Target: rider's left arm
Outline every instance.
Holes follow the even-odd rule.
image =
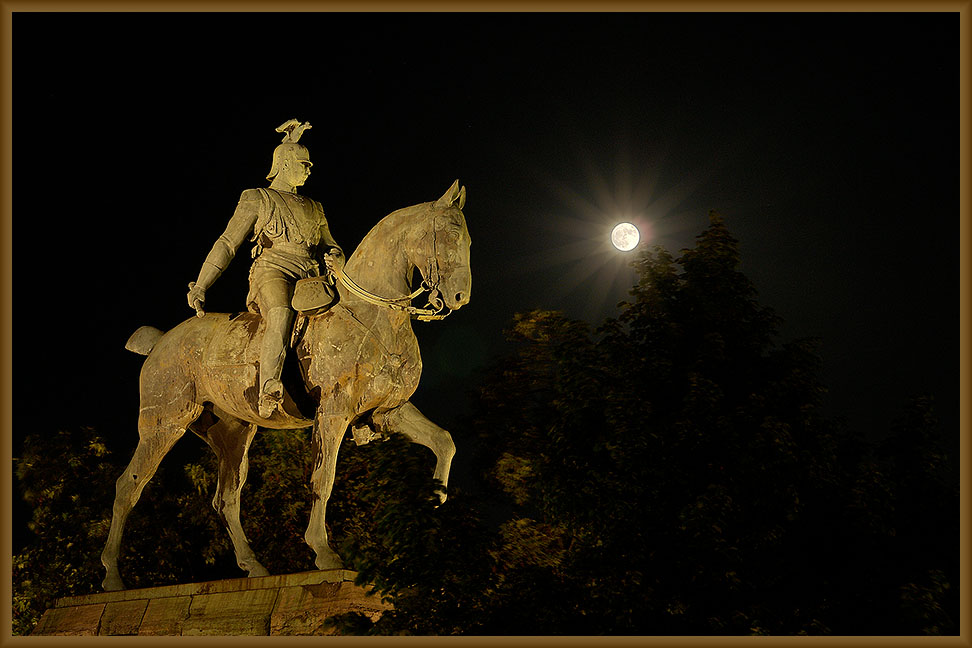
[[[343,250],[334,239],[330,231],[326,220],[321,212],[320,241],[318,248],[323,261],[328,268],[332,270],[332,264],[337,264],[339,270],[343,267],[346,260]]]

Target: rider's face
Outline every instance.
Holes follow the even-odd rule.
[[[285,165],[283,171],[285,175],[285,180],[294,187],[301,186],[304,184],[311,172],[311,162],[306,160],[301,160],[291,159]]]

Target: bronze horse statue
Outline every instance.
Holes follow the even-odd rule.
[[[269,575],[249,546],[240,522],[240,493],[248,472],[247,451],[259,427],[274,429],[312,428],[314,459],[311,483],[314,495],[304,541],[315,551],[317,569],[341,568],[343,563],[328,544],[324,513],[333,486],[338,450],[349,426],[371,426],[380,434],[397,432],[432,450],[436,458],[434,477],[446,485],[455,448],[450,434],[426,418],[409,400],[419,382],[422,367],[418,344],[409,319],[418,310],[429,320],[431,310],[409,307],[414,269],[420,272],[432,304],[454,311],[469,302],[471,286],[470,238],[463,213],[465,190],[456,181],[439,200],[397,210],[381,220],[365,237],[349,259],[337,285],[338,303],[325,312],[299,317],[293,345],[303,389],[288,388],[283,405],[268,418],[259,417],[257,381],[262,319],[254,313],[228,314],[212,313],[185,321],[166,333],[146,326],[133,335],[127,348],[147,355],[140,373],[139,442],[130,463],[118,479],[109,536],[101,558],[107,573],[102,585],[107,590],[125,589],[117,563],[125,520],[165,455],[189,429],[206,441],[218,458],[218,481],[213,504],[228,530],[239,567],[252,577]]]

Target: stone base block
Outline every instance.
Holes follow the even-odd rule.
[[[32,635],[184,635],[240,636],[245,635],[318,635],[335,634],[323,623],[328,617],[347,612],[361,612],[375,619],[392,607],[354,584],[355,572],[340,569],[255,578],[243,578],[59,598],[54,607],[45,612]]]

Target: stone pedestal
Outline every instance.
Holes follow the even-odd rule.
[[[327,617],[347,612],[361,612],[376,620],[390,606],[353,583],[355,572],[339,569],[254,578],[243,578],[59,598],[54,607],[45,612],[32,635],[212,635],[225,636],[248,635],[318,635],[335,634],[323,624]]]

